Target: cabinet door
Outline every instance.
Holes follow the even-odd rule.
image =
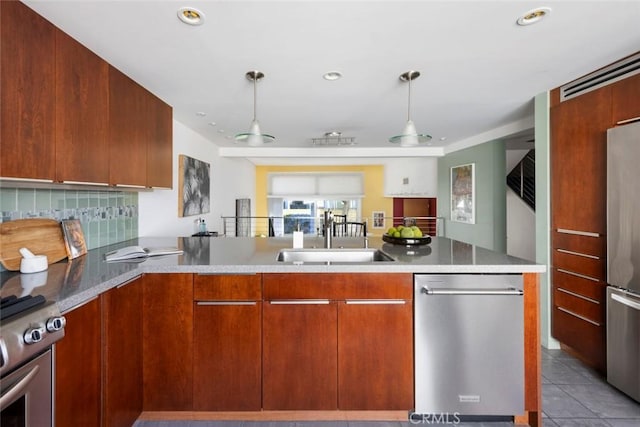
[[[62,31],[56,30],[56,143],[56,180],[108,184],[109,160],[108,131],[109,113],[108,109],[109,97],[108,63]]]
[[[150,128],[150,134],[147,145],[147,187],[173,188],[173,143],[172,108],[153,95],[149,94],[148,101],[151,105],[149,122]]]
[[[335,302],[306,300],[308,301],[294,300],[290,301],[266,301],[263,310],[263,410],[335,410],[337,406],[337,308]]]
[[[104,361],[104,389],[103,393],[104,403],[103,418],[105,427],[118,426],[127,427],[133,424],[142,411],[142,309],[142,279],[138,279],[111,290],[101,296],[103,307]]]
[[[620,121],[634,119],[640,119],[640,73],[617,82],[612,85],[612,111],[614,124]]]
[[[0,1],[1,32],[0,43],[0,149],[0,176],[55,180],[55,27],[31,9],[19,1]]]
[[[150,113],[150,105],[147,99],[149,95],[147,91],[116,68],[109,66],[109,131],[110,149],[109,153],[110,165],[110,184],[117,185],[124,185],[147,186],[147,142],[149,122],[154,119]]]
[[[193,397],[194,401],[193,409],[199,411],[233,411],[248,410],[259,411],[261,407],[261,301],[196,301],[194,311]]]
[[[611,87],[607,86],[560,103],[551,109],[551,168],[552,220],[554,229],[565,229],[606,235],[606,129],[612,126],[611,111]]]
[[[191,274],[146,274],[143,278],[143,410],[148,411],[192,410],[193,380],[192,358],[193,352],[193,279]]]
[[[60,427],[92,426],[101,427],[101,323],[100,302],[97,298],[65,314],[66,320],[65,337],[55,344],[55,426]]]
[[[409,410],[414,407],[413,390],[413,321],[411,301],[397,300],[378,301],[366,300],[351,300],[338,303],[338,409],[343,410]]]

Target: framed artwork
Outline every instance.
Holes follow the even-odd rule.
[[[475,163],[452,167],[450,179],[451,187],[451,221],[462,222],[462,223],[475,224]]]
[[[373,222],[372,227],[375,228],[385,228],[385,212],[383,211],[373,211],[372,214]]]
[[[203,214],[210,212],[210,164],[182,154],[179,157],[178,191],[179,195],[178,208],[178,216],[183,217]]]

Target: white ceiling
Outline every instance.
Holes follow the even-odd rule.
[[[439,155],[485,141],[524,131],[533,127],[533,97],[640,50],[640,0],[562,1],[430,1],[349,1],[189,0],[101,1],[25,0],[25,3],[171,105],[176,119],[220,146],[222,155],[249,157],[256,163],[287,161],[304,162],[306,156],[325,163],[366,162],[366,158],[390,156]],[[407,116],[407,83],[400,82],[399,75],[408,70],[419,70],[422,76],[412,83],[412,117],[419,131],[434,136],[430,146],[415,148],[392,147],[387,138],[402,132]],[[266,77],[258,83],[257,115],[263,132],[277,137],[275,142],[267,146],[248,149],[231,136],[248,130],[253,114],[253,85],[244,77],[248,70],[261,70]],[[313,147],[310,140],[330,131],[340,131],[344,136],[356,138],[357,146],[350,148]],[[205,25],[188,26],[177,19],[177,10],[187,5],[205,12]],[[517,17],[541,5],[553,8],[551,14],[535,25],[517,26]],[[321,76],[332,69],[342,72],[342,80],[326,81]]]

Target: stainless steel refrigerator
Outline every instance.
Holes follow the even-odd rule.
[[[607,278],[608,285],[607,290],[607,378],[608,382],[634,399],[640,402],[640,178],[640,122],[612,128],[607,131]]]

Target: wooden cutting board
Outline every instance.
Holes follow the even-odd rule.
[[[49,264],[52,264],[68,257],[67,256],[61,223],[53,219],[45,219],[38,218],[34,219],[23,219],[0,223],[0,262],[7,270],[14,271],[20,270],[20,264],[22,257],[18,249],[25,247],[36,255],[47,255]]]

